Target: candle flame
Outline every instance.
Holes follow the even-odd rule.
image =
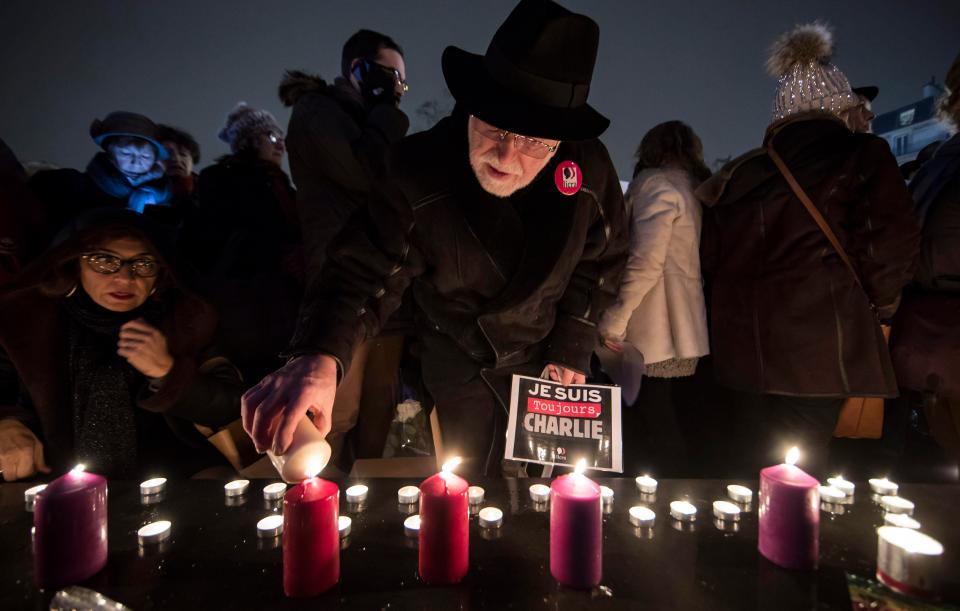
[[[305,470],[305,474],[309,480],[310,479],[314,478],[323,470],[324,466],[321,460],[316,459],[308,461]]]
[[[445,473],[449,473],[463,461],[460,457],[455,457],[442,464],[441,471]]]
[[[75,466],[75,467],[71,469],[71,473],[79,473],[84,472],[86,468],[84,464],[80,463]]]
[[[586,459],[580,459],[576,464],[574,472],[580,475],[584,474],[586,470]]]
[[[795,465],[798,461],[800,456],[800,450],[796,447],[792,447],[788,452],[785,460],[785,464],[791,465]]]

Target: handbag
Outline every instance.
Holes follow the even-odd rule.
[[[834,432],[834,437],[878,439],[882,436],[884,407],[884,399],[873,397],[849,397],[843,403]],[[781,157],[772,146],[767,146],[766,151],[793,192],[801,202],[846,266],[860,289],[864,288],[858,273],[832,229],[795,178]],[[881,326],[885,341],[889,342],[890,326]],[[876,313],[876,306],[871,301],[871,309]]]

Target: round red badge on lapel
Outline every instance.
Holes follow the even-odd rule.
[[[557,167],[555,173],[555,184],[558,190],[563,194],[568,196],[576,194],[581,189],[582,183],[582,173],[580,167],[573,161],[567,160],[561,162]]]

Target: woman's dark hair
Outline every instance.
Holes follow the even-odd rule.
[[[382,48],[392,49],[404,57],[404,50],[391,37],[371,30],[361,29],[351,36],[344,44],[341,59],[341,69],[343,78],[349,78],[352,60],[359,58],[373,59]]]
[[[700,183],[711,176],[711,172],[704,162],[702,143],[690,126],[680,121],[669,121],[655,126],[645,134],[636,152],[637,162],[632,176],[636,177],[642,170],[662,168],[666,166],[678,167],[687,171]]]
[[[158,125],[157,141],[162,142],[172,142],[176,145],[185,149],[189,152],[194,164],[199,164],[201,157],[200,148],[198,143],[192,135],[178,128],[166,125]]]

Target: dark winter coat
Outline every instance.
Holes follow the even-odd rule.
[[[902,289],[912,275],[920,238],[910,198],[888,145],[875,135],[852,133],[841,121],[822,113],[807,113],[770,125],[764,143],[775,148],[831,226],[856,267],[866,292],[858,287],[852,275],[762,148],[756,149],[727,164],[720,173],[699,188],[697,194],[707,207],[702,244],[705,276],[712,287],[711,338],[716,374],[721,384],[747,392],[803,396],[896,396],[897,388],[888,353],[872,303],[884,318],[894,314]]]
[[[252,385],[282,365],[279,355],[292,335],[303,290],[304,265],[300,229],[295,203],[296,193],[282,169],[274,164],[243,155],[229,155],[201,171],[196,192],[199,203],[198,213],[187,219],[181,233],[181,245],[201,275],[206,294],[216,307],[220,317],[218,344],[242,373],[246,384]]]
[[[425,383],[438,405],[462,406],[470,411],[494,400],[489,388],[494,389],[501,409],[508,405],[510,373],[520,370],[537,375],[548,362],[585,373],[598,338],[596,320],[615,296],[628,245],[626,212],[617,176],[604,146],[597,140],[564,144],[530,186],[503,200],[483,191],[469,166],[466,117],[456,112],[428,131],[406,138],[397,152],[392,173],[377,184],[367,213],[358,217],[334,243],[320,281],[307,295],[290,354],[318,352],[334,355],[345,370],[355,347],[365,338],[376,335],[410,284],[415,305]],[[560,194],[553,180],[558,165],[562,160],[573,160],[582,167],[583,187],[573,197]],[[522,221],[522,229],[506,235],[489,219],[498,205],[514,207]],[[473,435],[495,441],[495,433],[473,428]],[[469,393],[458,381],[472,380]]]
[[[294,71],[287,73],[279,88],[279,95],[285,105],[292,108],[286,139],[291,175],[298,190],[297,199],[303,230],[305,251],[309,265],[306,278],[313,279],[320,271],[330,242],[339,232],[353,213],[367,201],[374,178],[385,171],[389,151],[406,133],[409,123],[405,114],[392,104],[380,104],[370,108],[366,107],[360,95],[340,77],[331,86],[318,77]]]

